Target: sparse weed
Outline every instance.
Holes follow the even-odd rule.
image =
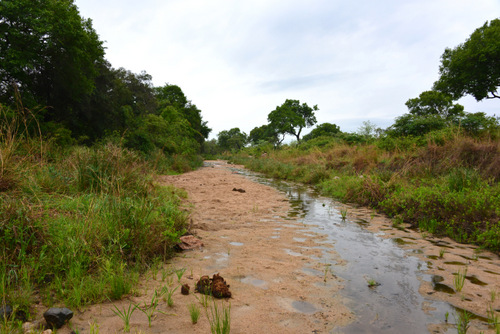
[[[89,322],[89,334],[99,334],[99,329],[100,327],[94,319],[92,322]]]
[[[119,310],[117,306],[115,305],[113,306],[116,308],[111,310],[124,321],[124,332],[129,332],[130,330],[130,319],[133,313],[137,307],[135,304],[133,308],[131,303],[129,305],[128,309],[123,308],[123,310]]]
[[[455,314],[455,319],[456,323],[457,331],[458,334],[466,334],[470,326],[471,314],[468,312],[464,310],[465,311],[457,311]]]
[[[500,324],[499,321],[497,313],[496,315],[496,311],[491,303],[489,306],[487,310],[488,321],[491,325],[496,327]]]
[[[445,250],[445,248],[440,248],[439,253],[439,258],[442,258],[440,259],[444,258]]]
[[[367,280],[368,286],[368,287],[373,288],[380,285],[380,283],[379,283],[374,279],[370,278]]]
[[[207,311],[207,317],[210,324],[211,334],[226,334],[230,333],[230,322],[231,324],[230,313],[231,306],[230,302],[226,307],[223,301],[221,305],[222,306],[218,306],[216,301],[214,299],[213,303]]]
[[[186,270],[186,268],[182,268],[175,271],[175,272],[178,279],[178,283],[180,283],[181,279],[183,276]]]
[[[346,220],[348,211],[347,208],[341,208],[340,210],[341,218],[343,221]]]
[[[194,303],[190,303],[188,307],[192,324],[196,324],[198,321],[200,314],[200,310],[198,306]]]
[[[467,268],[466,268],[462,271],[463,270],[458,270],[457,273],[454,274],[454,278],[453,281],[455,289],[457,292],[461,292],[464,286],[467,273]]]
[[[173,297],[173,293],[177,290],[179,286],[172,288],[167,285],[168,286],[164,286],[161,291],[161,295],[163,296],[163,300],[166,302],[169,307],[172,307],[174,304]]]
[[[137,308],[147,316],[148,322],[148,326],[151,327],[151,323],[155,313],[157,311],[158,301],[158,293],[156,289],[153,294],[151,302],[148,306],[148,304],[144,303],[143,308],[138,305],[136,305],[136,309]]]

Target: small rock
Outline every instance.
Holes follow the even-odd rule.
[[[241,193],[245,193],[246,191],[244,189],[238,188],[233,188],[232,192],[233,191],[240,192]]]
[[[183,284],[185,285],[182,285],[181,289],[181,293],[184,295],[189,295],[190,289],[189,285],[187,284]]]
[[[50,308],[50,309],[46,311],[43,315],[47,323],[50,327],[60,328],[68,321],[73,317],[73,312],[67,308]]]
[[[52,334],[52,330],[50,329],[48,329],[44,331],[40,334]]]
[[[33,323],[29,322],[24,322],[22,326],[23,333],[28,334],[34,334],[36,329],[36,327]]]

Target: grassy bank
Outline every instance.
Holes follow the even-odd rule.
[[[404,222],[441,236],[447,235],[460,242],[474,243],[494,251],[500,252],[500,185],[500,143],[498,139],[475,139],[453,131],[434,133],[425,138],[392,140],[380,139],[361,144],[351,145],[336,139],[321,138],[298,145],[288,146],[278,150],[255,147],[239,153],[233,159],[251,169],[279,179],[292,180],[314,185],[326,195],[341,201],[371,207],[393,218],[395,224]]]
[[[63,149],[35,136],[28,136],[22,124],[4,124],[0,132],[0,303],[12,306],[20,318],[29,317],[34,303],[43,303],[46,307],[60,305],[75,308],[102,301],[118,299],[132,290],[141,273],[155,263],[172,255],[174,245],[185,231],[187,214],[180,208],[180,201],[186,194],[176,189],[155,184],[155,168],[168,169],[167,163],[171,160],[170,167],[177,165],[182,170],[189,168],[189,160],[185,158],[147,158],[112,143],[98,144],[91,148],[74,146]]]

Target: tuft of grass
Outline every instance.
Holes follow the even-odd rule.
[[[444,248],[440,248],[439,253],[439,258],[442,258],[440,259],[444,258],[445,250]]]
[[[186,268],[182,268],[175,271],[175,272],[178,279],[178,283],[180,283],[181,279],[182,278],[184,274],[187,269]]]
[[[188,309],[189,311],[192,324],[196,324],[198,321],[200,314],[201,313],[199,307],[194,303],[192,303],[188,305]]]
[[[226,306],[223,301],[219,307],[214,299],[213,303],[207,311],[207,317],[210,324],[211,334],[226,334],[230,333],[230,322],[231,324],[230,313],[231,305],[230,303]]]
[[[344,208],[340,209],[340,211],[341,217],[343,221],[346,220],[347,215],[348,211],[347,208]]]
[[[123,310],[118,309],[117,305],[113,305],[115,309],[112,309],[113,312],[123,320],[124,324],[124,329],[123,327],[124,332],[129,332],[130,330],[130,319],[133,313],[136,310],[137,306],[135,304],[133,308],[131,303],[129,305],[128,309],[123,308]]]
[[[466,334],[470,326],[470,321],[472,316],[470,312],[464,311],[458,311],[455,313],[455,317],[457,332],[459,334]]]
[[[458,270],[457,273],[454,274],[454,278],[453,281],[455,289],[457,292],[461,292],[464,286],[467,272],[467,268],[466,268],[462,271],[463,270]]]
[[[163,300],[166,302],[169,307],[173,307],[174,303],[173,298],[173,294],[179,287],[179,286],[172,288],[167,285],[168,286],[164,286],[161,291],[161,295],[163,296]]]

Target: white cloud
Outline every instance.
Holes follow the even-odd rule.
[[[300,1],[268,0],[239,1],[225,0],[167,0],[119,1],[75,0],[82,14],[93,19],[95,29],[106,42],[108,59],[114,67],[124,67],[135,72],[145,70],[152,75],[155,85],[178,84],[187,96],[202,110],[202,116],[213,129],[212,137],[222,130],[238,127],[248,133],[252,128],[267,123],[267,114],[287,98],[298,99],[311,105],[318,104],[317,121],[337,123],[345,131],[354,131],[367,119],[382,127],[390,126],[395,118],[407,111],[404,102],[431,88],[433,82],[437,79],[440,57],[445,47],[453,47],[465,41],[472,31],[487,21],[500,16],[500,3],[495,0],[412,0],[358,1],[354,2],[325,0]],[[469,98],[461,100],[469,111],[485,111],[492,115],[498,108],[498,101],[487,101],[479,104]]]

